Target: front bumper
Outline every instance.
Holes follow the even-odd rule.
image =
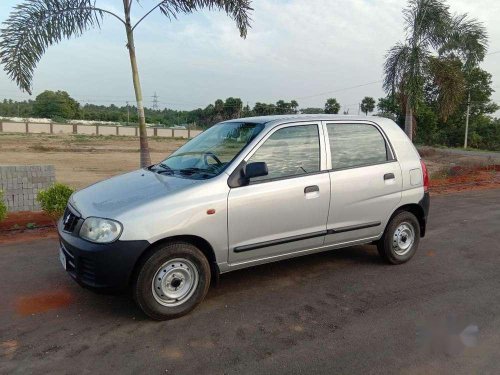
[[[107,244],[96,244],[82,239],[76,235],[80,225],[71,233],[64,231],[62,220],[58,221],[58,230],[61,248],[66,258],[66,269],[70,276],[82,286],[99,289],[125,289],[129,284],[131,275],[135,265],[140,256],[150,245],[148,241],[117,241]]]

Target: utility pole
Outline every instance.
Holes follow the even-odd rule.
[[[468,135],[469,120],[470,112],[470,91],[469,89],[467,105],[466,118],[465,136],[464,145],[464,149],[467,149]]]

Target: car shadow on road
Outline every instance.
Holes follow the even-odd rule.
[[[385,265],[374,246],[364,245],[307,255],[239,270],[221,275],[219,282],[215,287],[211,287],[206,298],[207,301],[221,300],[236,293],[251,294],[252,290],[260,290],[281,285],[286,285],[289,280],[306,284],[323,275],[333,272],[340,273],[351,273],[352,268],[367,267],[371,268]],[[88,291],[78,290],[78,294],[83,297],[80,303],[91,306],[93,310],[97,310],[104,315],[133,319],[137,321],[149,321],[148,317],[142,313],[133,301],[130,291],[121,293],[101,294],[88,293]],[[199,308],[203,309],[203,303]]]
[[[385,264],[378,254],[375,246],[371,245],[364,245],[362,246],[356,246],[317,253],[246,268],[221,275],[218,285],[210,290],[207,298],[214,298],[236,290],[240,292],[257,286],[263,288],[281,283],[291,278],[305,282],[309,279],[313,279],[320,276],[324,273],[335,272],[350,272],[350,267],[368,267],[381,266]]]

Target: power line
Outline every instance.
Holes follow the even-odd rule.
[[[335,90],[329,91],[324,92],[312,95],[301,97],[299,97],[295,100],[299,100],[311,98],[325,95],[340,92],[349,90],[361,87],[363,87],[384,82],[381,80],[377,80],[379,81],[375,81],[358,85],[354,86],[347,87]]]
[[[328,91],[312,95],[301,97],[299,97],[295,100],[299,100],[306,99],[321,96],[334,93],[345,91],[356,88],[368,86],[374,84],[381,83],[384,81],[382,80],[377,80],[379,81],[375,81],[362,84],[354,86],[342,88],[337,90]],[[496,50],[485,55],[486,56],[492,55],[500,53],[500,50]]]

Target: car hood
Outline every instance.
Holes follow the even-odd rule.
[[[91,216],[110,218],[114,218],[122,213],[133,209],[145,203],[150,203],[153,201],[161,199],[178,191],[201,182],[200,180],[193,180],[161,174],[161,175],[146,169],[141,169],[105,180],[92,185],[73,194],[70,200],[70,204],[85,218]]]

